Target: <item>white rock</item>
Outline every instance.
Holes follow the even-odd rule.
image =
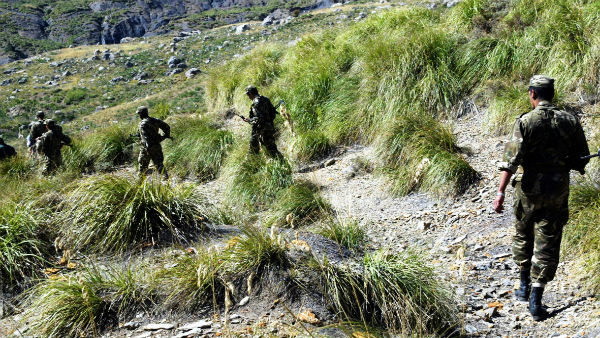
[[[172,324],[166,323],[156,323],[154,324],[149,324],[143,327],[143,330],[147,331],[166,330],[171,330],[175,328],[176,327]]]
[[[212,321],[205,320],[201,320],[199,321],[187,324],[179,329],[184,330],[191,330],[196,329],[209,328],[211,327],[213,323]]]
[[[243,306],[247,304],[248,303],[250,299],[249,296],[244,297],[239,303],[239,306]]]

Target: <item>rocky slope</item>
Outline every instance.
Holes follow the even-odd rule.
[[[290,12],[312,9],[333,4],[334,0],[305,0],[283,1],[247,0],[119,0],[83,1],[67,0],[55,1],[40,0],[36,1],[11,1],[0,4],[0,23],[3,27],[0,37],[0,64],[27,57],[42,51],[68,45],[101,44],[110,44],[119,43],[123,38],[149,36],[166,33],[176,29],[196,29],[253,20],[263,20],[268,14],[277,9],[289,16]]]

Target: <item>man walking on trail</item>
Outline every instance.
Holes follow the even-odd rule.
[[[141,148],[138,160],[140,173],[142,175],[146,175],[150,161],[151,160],[159,173],[162,173],[166,180],[168,179],[168,175],[163,163],[164,159],[161,144],[162,141],[166,139],[172,139],[170,135],[170,127],[168,124],[157,118],[149,117],[148,108],[144,106],[142,106],[137,109],[137,113],[141,119],[138,129],[138,134],[140,141]],[[162,136],[158,131],[162,130]]]
[[[8,159],[14,156],[16,156],[16,152],[14,148],[12,146],[5,144],[4,139],[0,137],[0,160]]]
[[[47,130],[46,125],[44,119],[46,114],[42,111],[38,111],[36,114],[37,121],[34,121],[29,124],[29,134],[27,138],[27,145],[31,153],[38,152],[35,148],[36,143],[38,138],[42,136]]]
[[[529,301],[529,310],[534,320],[539,321],[548,317],[548,313],[541,302],[545,285],[554,279],[559,261],[560,246],[563,228],[568,219],[569,171],[576,170],[583,174],[585,166],[589,162],[580,158],[587,155],[589,151],[584,132],[577,118],[571,114],[560,110],[551,103],[554,97],[554,79],[545,76],[537,75],[531,78],[529,86],[529,98],[534,109],[530,112],[522,115],[516,120],[510,140],[505,149],[504,161],[499,168],[502,172],[499,188],[494,205],[495,212],[502,213],[505,190],[512,176],[516,174],[512,184],[515,188],[514,212],[516,217],[516,233],[513,239],[513,258],[520,268],[520,286],[515,295],[519,301]]]
[[[275,134],[274,119],[278,113],[276,109],[268,98],[259,94],[257,88],[253,86],[248,86],[246,89],[246,93],[248,97],[252,102],[249,114],[249,120],[247,117],[245,121],[251,124],[252,128],[250,140],[250,152],[256,154],[259,152],[261,144],[264,146],[269,156],[275,158],[282,158],[283,156],[277,148],[275,141]]]
[[[71,139],[62,133],[62,128],[56,124],[53,120],[46,120],[45,124],[47,130],[43,135],[38,138],[35,146],[37,151],[44,155],[44,166],[43,175],[51,175],[62,163],[62,159],[61,148],[65,145],[71,145]]]

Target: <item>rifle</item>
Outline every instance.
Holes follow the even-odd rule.
[[[598,153],[592,154],[585,156],[581,157],[580,160],[585,160],[590,159],[596,157],[600,157],[600,151],[599,149]]]

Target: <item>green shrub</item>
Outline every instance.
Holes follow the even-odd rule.
[[[181,177],[194,176],[201,180],[207,180],[215,178],[219,172],[225,157],[233,143],[233,136],[231,132],[224,130],[204,119],[197,119],[185,117],[178,117],[174,121],[170,121],[172,126],[174,141],[168,143],[165,147],[165,164],[169,171],[176,174]]]
[[[325,296],[335,311],[350,321],[358,321],[371,325],[383,327],[393,332],[411,335],[440,335],[451,334],[459,324],[458,319],[457,307],[448,288],[444,286],[434,272],[419,255],[408,252],[393,254],[380,251],[365,255],[363,263],[360,267],[356,265],[343,266],[333,265],[326,260],[319,265]]]
[[[309,223],[313,222],[328,214],[330,210],[329,204],[322,198],[318,189],[314,184],[306,181],[298,182],[280,191],[275,199],[274,204],[271,210],[272,215],[267,224],[281,226],[285,225],[293,227],[297,227]]]
[[[47,235],[42,224],[40,214],[42,210],[37,210],[23,201],[19,204],[8,201],[4,201],[0,206],[0,281],[3,285],[0,289],[17,285],[28,278],[34,277],[39,274],[41,268],[47,263],[46,259],[49,254],[50,244],[47,240]]]
[[[27,292],[23,306],[25,307],[24,320],[29,321],[29,329],[33,332],[49,337],[64,337],[99,336],[104,329],[117,325],[119,319],[135,314],[137,310],[144,310],[152,300],[152,295],[148,292],[146,284],[143,280],[145,273],[128,268],[109,267],[103,270],[96,266],[87,266],[81,272],[58,276],[47,280],[35,286]]]
[[[183,242],[191,235],[204,228],[203,200],[198,196],[193,187],[180,185],[172,186],[162,183],[157,177],[143,178],[108,175],[100,175],[83,180],[65,199],[63,209],[57,220],[64,238],[74,249],[95,252],[123,251],[132,247],[149,242],[153,244],[166,241]]]

